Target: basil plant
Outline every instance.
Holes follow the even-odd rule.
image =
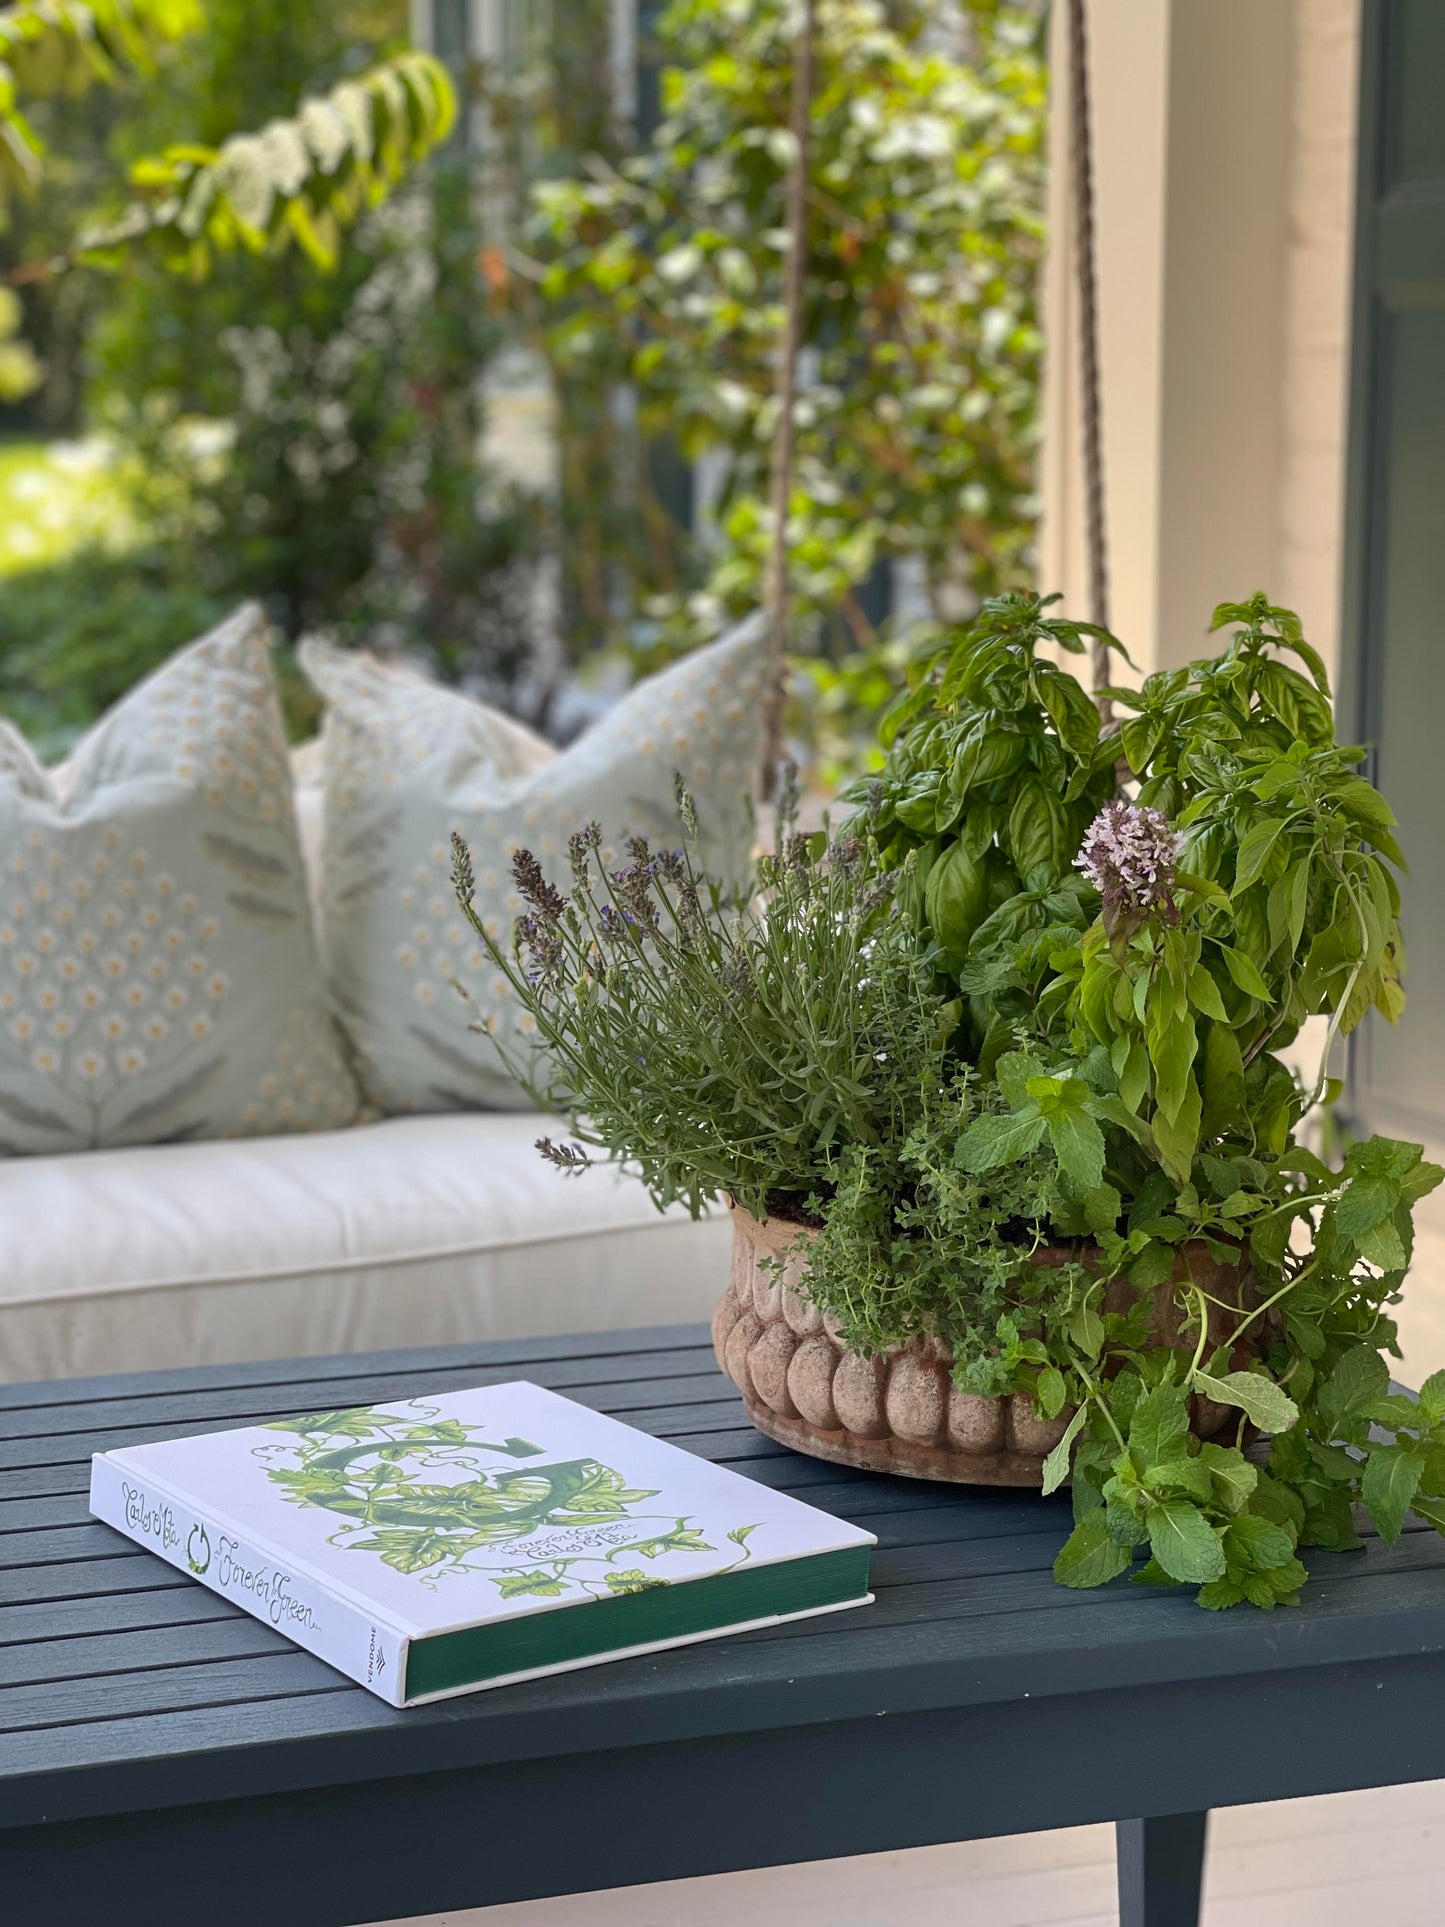
[[[1299,1548],[1357,1546],[1356,1501],[1386,1539],[1400,1533],[1407,1510],[1445,1530],[1445,1374],[1429,1380],[1416,1401],[1391,1390],[1384,1355],[1397,1347],[1389,1313],[1410,1264],[1413,1204],[1445,1176],[1415,1146],[1373,1137],[1326,1164],[1302,1127],[1340,1088],[1329,1072],[1334,1044],[1374,1010],[1393,1023],[1404,1007],[1394,815],[1360,770],[1364,750],[1336,744],[1328,677],[1294,614],[1260,597],[1216,609],[1213,628],[1232,631],[1220,654],[1106,692],[1124,720],[1108,728],[1080,683],[1039,651],[1081,653],[1096,629],[1060,618],[1036,595],[995,597],[968,631],[950,637],[885,717],[886,768],[856,795],[885,863],[908,874],[907,909],[948,993],[965,1000],[956,1049],[994,1099],[957,1137],[955,1166],[984,1181],[1044,1160],[1058,1180],[1046,1235],[1087,1241],[1088,1259],[1022,1345],[1014,1317],[995,1346],[1046,1413],[1072,1413],[1045,1483],[1072,1475],[1076,1528],[1055,1570],[1066,1585],[1094,1586],[1125,1572],[1147,1546],[1141,1581],[1198,1584],[1204,1606],[1293,1601],[1305,1576]],[[1118,1277],[1146,1298],[1171,1284],[1184,1335],[1166,1347],[1110,1284]],[[1190,1252],[1249,1267],[1250,1291],[1231,1307],[1193,1279]],[[1188,1427],[1192,1398],[1233,1412],[1232,1443],[1199,1443]],[[1290,1051],[1309,1018],[1324,1020],[1317,1070],[1302,1076]],[[1272,1436],[1269,1452],[1243,1450],[1258,1431]]]

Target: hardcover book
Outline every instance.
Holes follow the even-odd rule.
[[[874,1536],[529,1382],[514,1382],[113,1450],[93,1457],[90,1511],[398,1707],[869,1602],[868,1567]]]

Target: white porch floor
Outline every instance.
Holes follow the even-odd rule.
[[[1084,1828],[654,1885],[427,1917],[404,1927],[739,1927],[970,1927],[1116,1927],[1112,1829]],[[1445,1919],[1445,1781],[1219,1811],[1212,1818],[1202,1927],[1359,1927],[1366,1921],[1394,1927],[1439,1927]]]

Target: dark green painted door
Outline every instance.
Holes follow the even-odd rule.
[[[1353,1056],[1353,1097],[1362,1120],[1445,1143],[1445,0],[1367,0],[1364,26],[1347,618],[1355,630],[1356,708],[1364,739],[1373,746],[1376,779],[1401,818],[1400,840],[1411,866],[1404,904],[1408,1007],[1396,1028],[1372,1019]]]

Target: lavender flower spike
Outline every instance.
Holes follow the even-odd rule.
[[[1178,918],[1172,890],[1183,840],[1159,810],[1118,800],[1105,805],[1086,832],[1075,864],[1099,890],[1103,898],[1103,922],[1112,946],[1118,954],[1135,931],[1152,915],[1172,924]]]

